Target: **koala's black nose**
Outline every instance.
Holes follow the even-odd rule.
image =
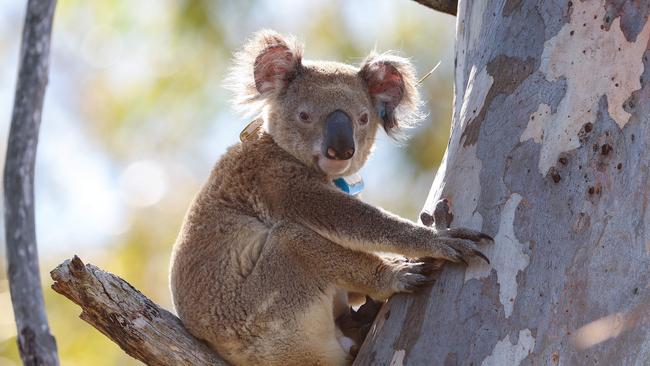
[[[341,110],[336,110],[327,116],[324,131],[323,153],[327,158],[337,160],[349,160],[354,154],[355,150],[353,126],[350,118],[346,113]]]

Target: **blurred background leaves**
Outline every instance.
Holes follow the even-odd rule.
[[[238,133],[248,121],[232,114],[222,82],[232,53],[253,32],[264,27],[295,34],[305,43],[305,58],[358,63],[374,46],[379,50],[396,50],[412,59],[421,76],[441,60],[441,67],[421,85],[428,115],[405,146],[397,146],[380,132],[376,152],[362,172],[367,185],[364,200],[416,220],[447,143],[452,102],[453,39],[455,19],[406,0],[315,0],[311,1],[267,0],[92,0],[59,0],[54,28],[49,85],[46,98],[36,171],[37,230],[44,289],[50,322],[59,347],[63,365],[123,365],[138,364],[98,332],[78,319],[80,309],[50,289],[49,270],[74,254],[124,278],[163,307],[172,309],[167,281],[169,254],[187,207],[217,159],[228,146],[238,141]],[[15,83],[19,45],[26,1],[0,1],[0,158],[4,158]],[[0,260],[0,365],[19,364],[12,313],[5,271],[4,236],[1,232]]]

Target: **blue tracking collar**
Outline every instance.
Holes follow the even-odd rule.
[[[364,184],[362,179],[359,174],[353,174],[353,175],[336,179],[332,181],[338,189],[350,195],[355,196],[362,192],[364,188]]]

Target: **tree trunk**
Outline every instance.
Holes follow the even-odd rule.
[[[48,76],[50,37],[56,0],[29,0],[27,7],[19,64],[19,70],[4,170],[5,224],[9,285],[17,328],[17,337],[20,354],[25,365],[59,365],[55,340],[49,330],[41,286],[38,262],[34,216],[34,166],[44,97]]]
[[[479,229],[495,237],[496,243],[483,249],[493,264],[471,263],[468,268],[450,265],[443,271],[437,284],[423,295],[396,295],[381,311],[357,359],[356,365],[519,365],[557,364],[650,365],[650,192],[649,173],[650,151],[650,74],[648,45],[650,1],[603,0],[477,1],[461,0],[458,7],[454,114],[449,145],[427,201],[426,210],[441,197],[449,197],[455,218],[452,225]]]

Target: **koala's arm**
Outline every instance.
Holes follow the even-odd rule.
[[[341,192],[321,181],[303,181],[299,183],[290,183],[282,187],[275,187],[272,202],[273,209],[284,217],[308,227],[328,239],[342,246],[355,250],[367,252],[388,252],[401,254],[410,257],[428,257],[441,258],[456,262],[465,262],[468,258],[477,256],[487,260],[474,243],[486,240],[493,240],[490,236],[473,230],[458,228],[439,231],[419,225],[376,207],[372,206]]]

